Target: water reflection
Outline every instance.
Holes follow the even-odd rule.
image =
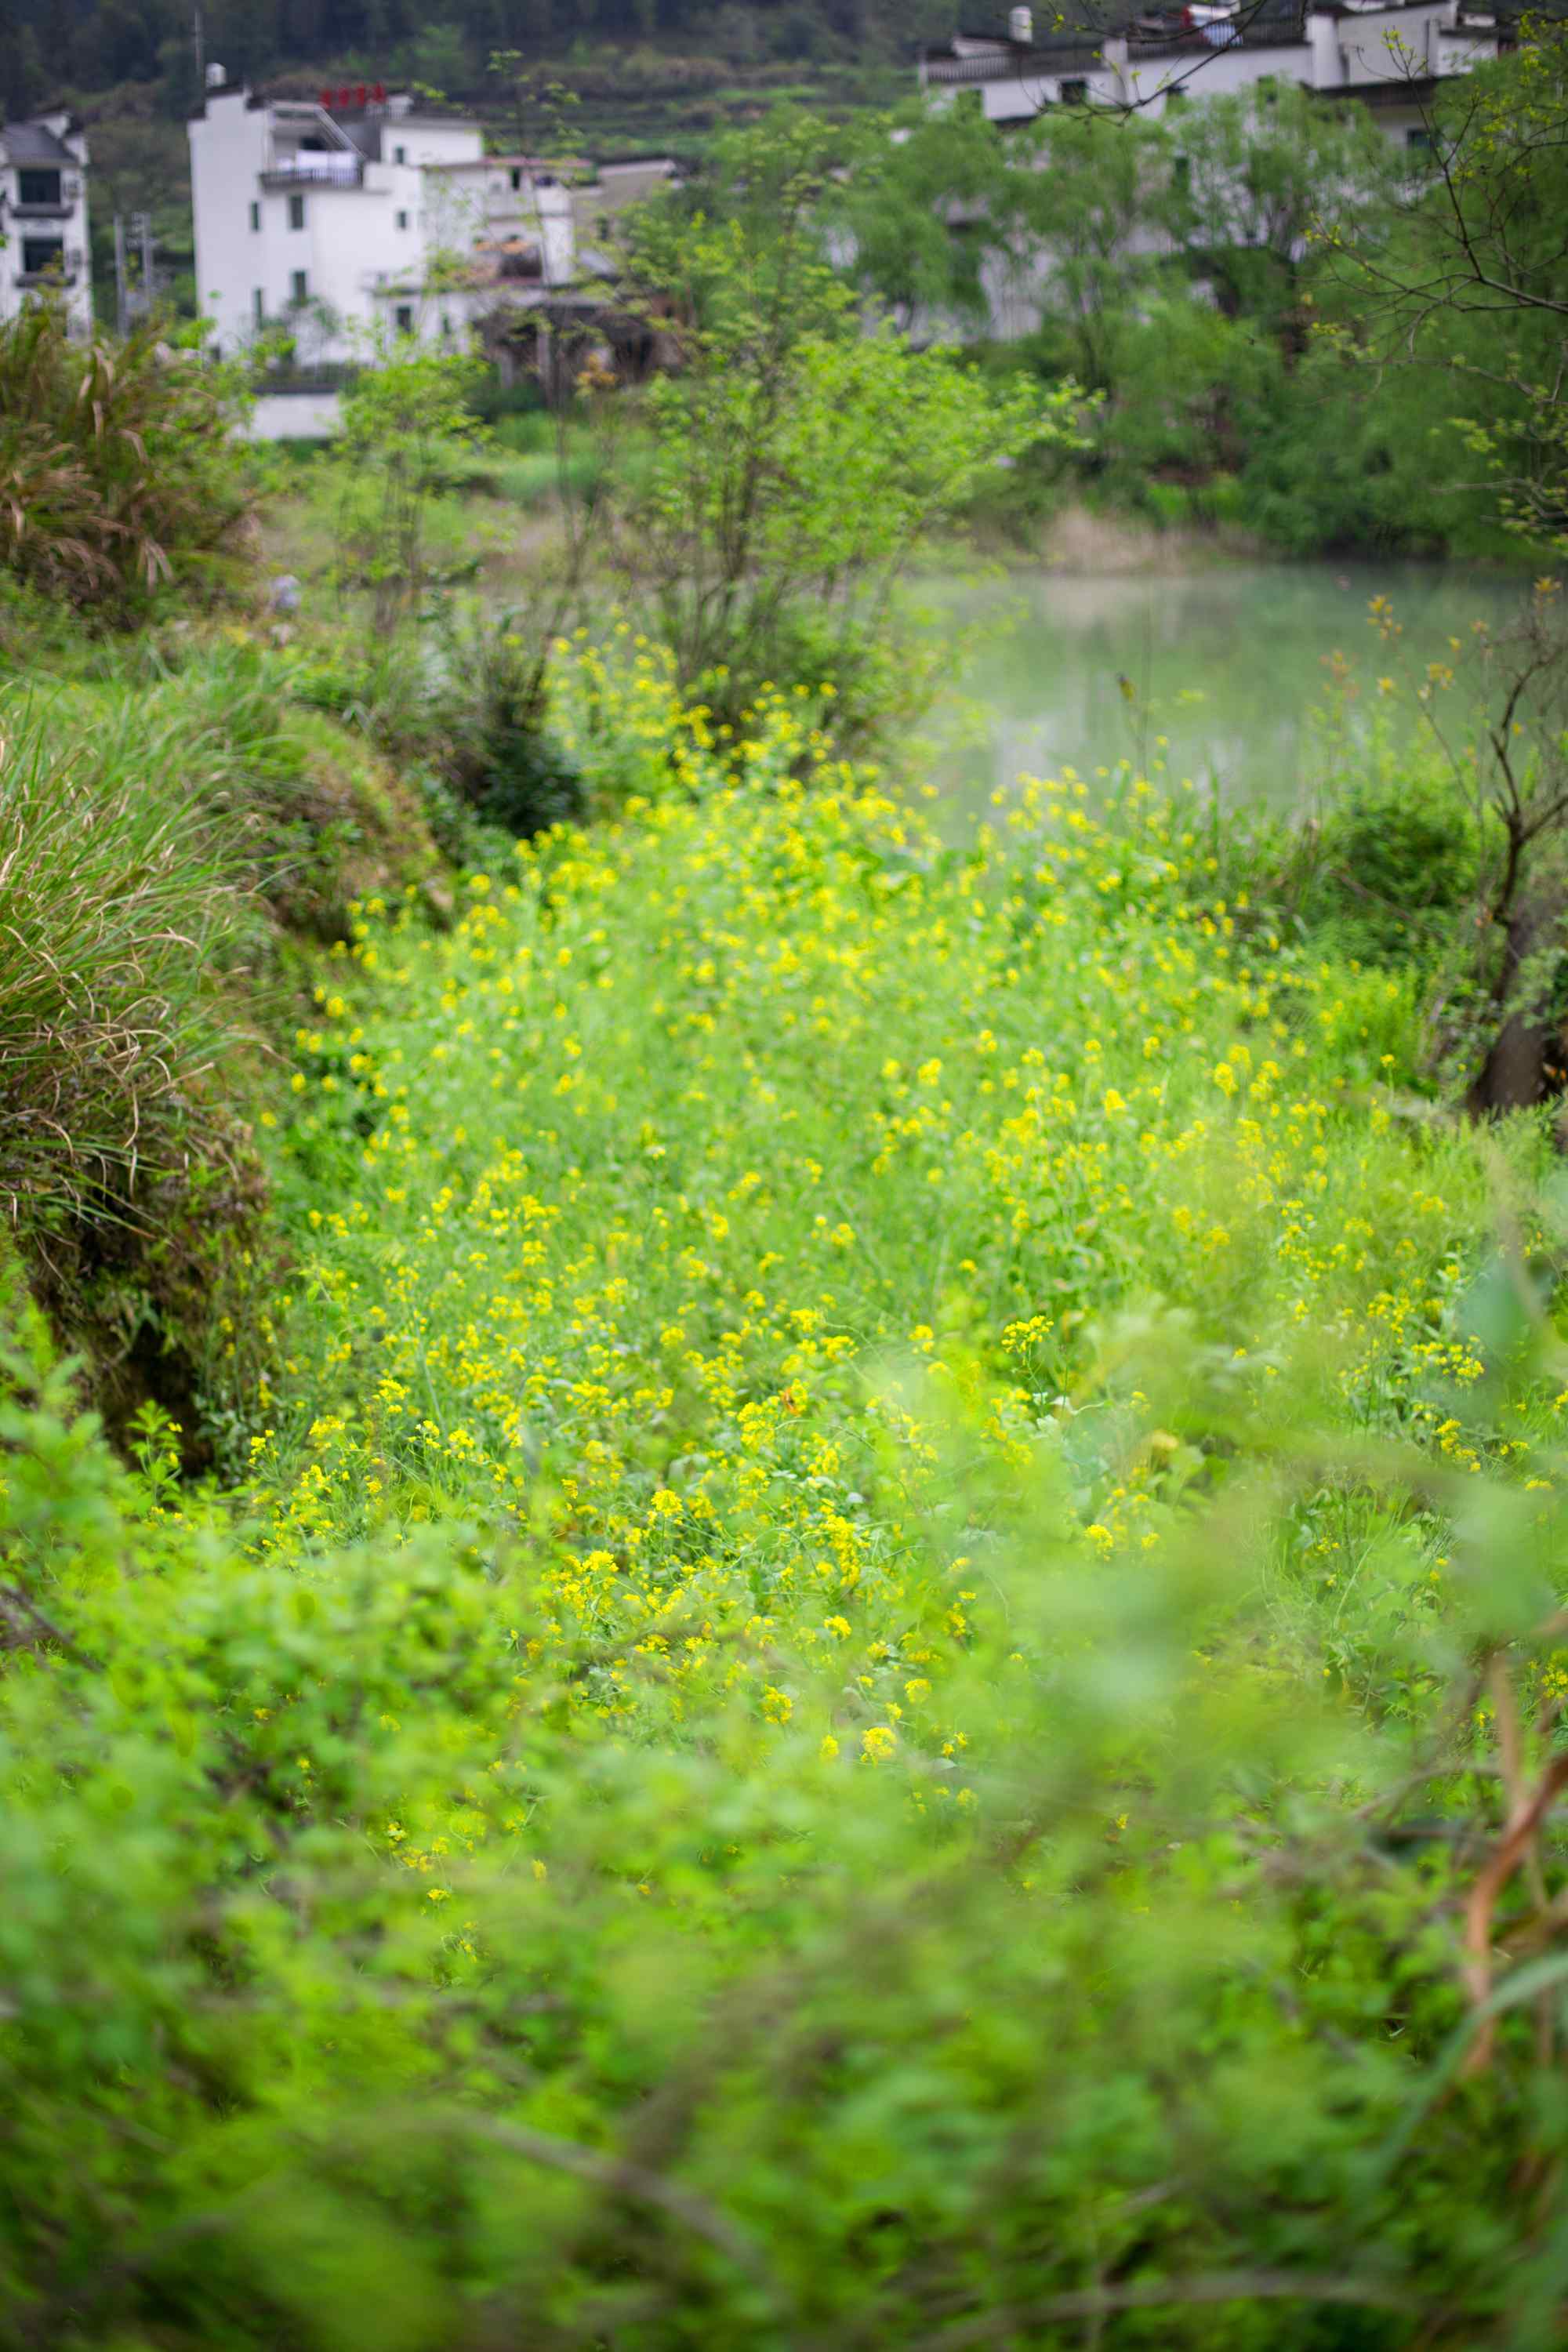
[[[1279,807],[1299,804],[1321,779],[1321,714],[1332,664],[1348,662],[1359,691],[1350,705],[1359,725],[1371,709],[1396,729],[1407,726],[1404,697],[1379,693],[1380,677],[1414,686],[1430,659],[1449,656],[1450,638],[1467,639],[1478,619],[1498,626],[1526,593],[1521,583],[1457,570],[1394,564],[1232,566],[1178,576],[1099,576],[1019,572],[977,583],[935,583],[924,593],[933,625],[953,647],[953,697],[942,713],[934,774],[955,808],[973,809],[1022,772],[1057,773],[1068,765],[1088,777],[1125,757],[1147,772],[1195,782],[1229,800],[1260,798]],[[1387,639],[1368,616],[1373,598],[1389,599],[1400,633]]]

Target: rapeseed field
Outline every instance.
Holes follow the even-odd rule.
[[[1521,2197],[1549,2195],[1568,2110],[1530,2063],[1542,1979],[1461,1944],[1468,1877],[1501,1778],[1513,1793],[1568,1685],[1553,1643],[1562,1370],[1532,1273],[1556,1244],[1532,1128],[1488,1142],[1413,1097],[1414,996],[1402,972],[1317,962],[1267,908],[1221,898],[1205,823],[1133,780],[1025,780],[965,850],[943,848],[912,801],[837,760],[804,697],[770,696],[739,740],[679,703],[657,663],[569,652],[574,749],[620,781],[614,821],[544,835],[469,878],[444,930],[416,898],[362,906],[266,1126],[289,1250],[239,1496],[182,1487],[155,1415],[126,1472],[79,1420],[36,1330],[10,1357],[5,1503],[16,1667],[0,1685],[0,1766],[19,1902],[0,1922],[12,2202],[5,2341],[68,2346],[778,2347],[1546,2344],[1561,2287],[1551,2235],[1506,2274]]]

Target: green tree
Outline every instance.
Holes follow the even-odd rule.
[[[1332,106],[1294,84],[1268,82],[1236,96],[1216,95],[1179,110],[1169,135],[1171,184],[1159,214],[1195,279],[1206,280],[1226,314],[1254,318],[1278,336],[1289,357],[1303,349],[1309,322],[1304,299],[1319,264],[1322,243],[1345,226],[1384,216],[1401,185],[1396,152],[1372,115],[1361,108]]]
[[[835,247],[846,274],[901,325],[917,332],[931,320],[984,329],[989,305],[983,274],[996,242],[993,226],[998,188],[1005,184],[1006,162],[996,131],[975,108],[959,107],[870,117],[852,138],[841,178],[826,184],[821,208],[835,235]]]
[[[786,205],[779,236],[761,236],[741,220],[688,223],[681,242],[686,308],[678,326],[681,366],[652,383],[646,399],[654,447],[627,504],[621,545],[628,583],[675,654],[680,676],[733,715],[767,681],[835,682],[843,696],[842,722],[874,724],[900,666],[881,638],[895,585],[919,543],[1033,445],[1069,437],[1070,387],[1047,394],[1023,381],[997,393],[947,350],[916,351],[890,328],[867,331],[851,292],[816,255]]]
[[[1380,367],[1435,372],[1449,383],[1455,410],[1466,408],[1471,453],[1491,475],[1507,527],[1523,538],[1568,554],[1568,24],[1533,18],[1515,53],[1447,88],[1426,110],[1427,160],[1388,221],[1366,213],[1330,232],[1342,308],[1355,318],[1355,342]]]
[[[481,429],[469,406],[479,363],[466,353],[430,349],[401,338],[386,337],[343,397],[340,448],[344,460],[345,498],[340,521],[341,557],[348,573],[374,586],[376,628],[389,628],[415,604],[427,582],[426,530],[431,498],[475,442]],[[373,487],[368,499],[359,494],[366,482]]]
[[[1152,234],[1155,198],[1165,169],[1166,138],[1160,127],[1139,117],[1126,120],[1083,109],[1058,109],[1040,114],[1008,145],[1007,166],[990,200],[996,250],[1015,299],[1039,305],[1047,365],[1073,374],[1088,390],[1115,394],[1115,358],[1122,323],[1160,275],[1160,241]]]
[[[1327,331],[1333,347],[1373,374],[1419,383],[1462,429],[1474,469],[1490,481],[1502,525],[1545,562],[1568,556],[1568,25],[1528,19],[1516,52],[1443,92],[1426,112],[1427,156],[1389,218],[1365,213],[1328,228],[1337,312]],[[1465,1034],[1473,1071],[1468,1099],[1475,1110],[1511,1109],[1538,1100],[1544,1089],[1565,978],[1563,943],[1568,914],[1568,637],[1556,582],[1545,580],[1527,622],[1486,646],[1485,716],[1456,762],[1488,823],[1479,907],[1464,962],[1480,1011]]]

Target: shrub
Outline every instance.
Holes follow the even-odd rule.
[[[443,738],[442,765],[448,781],[482,820],[521,839],[585,814],[586,801],[581,773],[547,720],[547,654],[529,619],[506,612],[447,617],[444,634],[444,670],[434,715]]]
[[[654,378],[642,398],[653,436],[644,465],[623,486],[619,552],[629,602],[674,654],[682,685],[711,701],[721,686],[730,723],[771,684],[837,682],[838,665],[865,673],[889,622],[889,599],[924,536],[956,517],[1029,449],[1073,443],[1074,389],[989,381],[947,348],[915,349],[888,326],[866,332],[854,298],[825,261],[818,201],[837,142],[825,124],[778,117],[725,151],[727,219],[686,221],[653,206],[637,232],[635,258],[650,315],[679,349],[679,368]],[[813,675],[792,677],[793,656],[809,635]]]
[[[59,307],[40,302],[0,329],[0,563],[23,581],[110,622],[133,620],[166,588],[208,594],[237,576],[251,501],[241,457],[230,439],[241,404],[233,375],[204,364],[197,349],[168,349],[159,325],[147,324],[119,343],[100,333],[84,345],[72,341]]]
[[[1382,963],[1415,959],[1430,964],[1448,948],[1458,910],[1476,899],[1481,871],[1481,835],[1475,811],[1454,782],[1415,772],[1380,781],[1359,782],[1302,835],[1296,855],[1302,876],[1300,908],[1308,923],[1332,931],[1339,952]]]

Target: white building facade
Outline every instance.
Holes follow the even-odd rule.
[[[1291,81],[1325,96],[1364,101],[1391,137],[1403,144],[1424,135],[1423,112],[1438,83],[1497,56],[1500,38],[1496,16],[1459,0],[1334,0],[1334,5],[1301,5],[1301,0],[1241,0],[1241,6],[1202,5],[1142,15],[1123,30],[1093,43],[1086,34],[1054,34],[1037,43],[1028,5],[1012,9],[1008,36],[960,36],[921,51],[920,85],[941,101],[973,90],[987,119],[1004,125],[1024,121],[1056,104],[1078,102],[1136,109],[1158,120],[1173,91],[1190,98],[1237,93],[1267,80]]]
[[[28,300],[41,297],[62,300],[72,334],[84,339],[91,332],[92,317],[88,219],[88,148],[77,121],[61,110],[26,121],[0,124],[0,323],[14,318]]]
[[[302,371],[367,360],[393,336],[454,344],[495,308],[530,302],[570,283],[576,270],[572,196],[546,167],[526,157],[487,156],[477,121],[425,109],[412,99],[359,86],[310,100],[264,100],[242,87],[219,84],[189,124],[197,293],[220,352],[231,357],[280,327],[292,336]]]
[[[1157,121],[1174,106],[1290,81],[1331,101],[1364,106],[1392,142],[1415,151],[1429,142],[1429,104],[1439,84],[1499,54],[1498,22],[1459,0],[1395,0],[1394,5],[1340,0],[1320,6],[1287,0],[1196,0],[1196,5],[1146,14],[1092,46],[1086,34],[1055,31],[1037,42],[1029,6],[1012,8],[1007,36],[961,35],[921,51],[920,83],[939,107],[967,96],[1003,131],[1059,106],[1098,106]],[[1028,255],[988,256],[980,272],[993,339],[1006,342],[1027,335],[1039,325],[1044,293],[1058,266],[1047,246]],[[1170,250],[1159,231],[1142,230],[1127,246],[1130,257]],[[921,321],[922,330],[953,331],[955,321]]]

